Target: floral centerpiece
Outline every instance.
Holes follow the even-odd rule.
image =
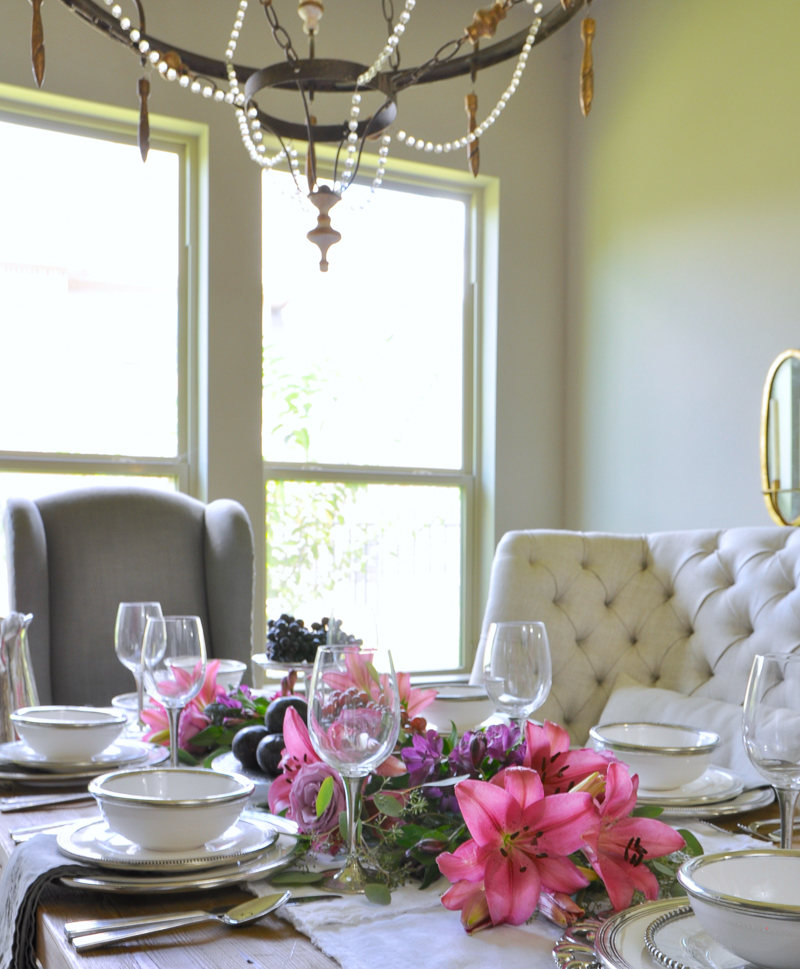
[[[361,824],[369,865],[384,872],[390,888],[414,878],[425,888],[443,875],[452,883],[442,897],[443,906],[459,912],[467,933],[502,923],[521,924],[538,912],[561,925],[572,924],[588,910],[625,909],[638,895],[650,900],[658,897],[661,886],[675,895],[674,872],[686,854],[701,850],[689,832],[679,832],[654,818],[657,809],[635,809],[639,778],[610,755],[587,749],[570,750],[568,734],[557,724],[528,722],[523,735],[516,726],[495,725],[467,732],[461,737],[430,730],[422,714],[436,693],[412,688],[408,674],[398,674],[403,724],[395,751],[364,784]],[[269,793],[270,810],[297,822],[303,851],[335,854],[343,847],[345,792],[340,776],[317,756],[301,716],[291,707],[284,717],[284,751]],[[215,684],[216,669],[211,661],[202,690],[181,718],[180,743],[185,757],[195,761],[228,746],[238,729],[263,719],[268,701],[241,687],[229,693]],[[157,709],[145,711],[151,740],[165,742],[166,714]]]

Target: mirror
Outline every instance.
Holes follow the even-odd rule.
[[[770,367],[763,393],[760,442],[762,489],[770,515],[779,524],[800,525],[800,350],[790,349],[779,355]]]

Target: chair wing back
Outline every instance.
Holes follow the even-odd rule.
[[[204,504],[184,495],[127,487],[83,489],[42,498],[35,502],[11,499],[6,514],[6,532],[9,545],[9,577],[12,608],[35,613],[29,636],[41,702],[90,704],[107,703],[112,695],[133,689],[131,674],[121,666],[114,653],[114,624],[119,601],[160,601],[165,614],[201,616],[210,654],[249,659],[253,579],[253,541],[245,511],[234,502]],[[233,642],[236,654],[226,652]]]
[[[480,681],[483,646],[490,621],[536,619],[546,623],[553,661],[553,692],[536,716],[565,724],[574,742],[585,743],[589,728],[597,722],[618,676],[623,671],[641,684],[738,704],[742,702],[753,656],[758,653],[792,651],[800,648],[800,531],[790,528],[768,527],[626,535],[539,530],[510,532],[499,543],[493,563],[489,596],[472,681]]]

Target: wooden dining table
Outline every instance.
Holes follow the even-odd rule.
[[[252,896],[239,886],[220,890],[151,896],[85,891],[54,885],[43,894],[37,917],[37,954],[43,969],[285,969],[330,969],[339,965],[319,951],[307,937],[297,932],[289,923],[274,914],[236,929],[214,922],[193,925],[109,947],[78,954],[64,937],[64,923],[75,920],[153,914],[236,905]],[[99,816],[95,805],[87,804],[0,814],[0,860],[4,866],[15,846],[10,832],[33,825]]]
[[[197,924],[109,947],[78,954],[64,938],[64,922],[76,920],[153,914],[236,905],[252,896],[244,889],[237,886],[221,890],[151,896],[80,890],[54,885],[43,894],[37,917],[37,952],[42,969],[333,969],[339,964],[326,956],[286,921],[274,915],[236,929],[214,922]],[[100,816],[93,804],[68,805],[0,815],[0,861],[5,864],[14,848],[11,832],[28,826]],[[774,804],[751,814],[717,819],[719,825],[733,832],[737,831],[736,824],[775,816],[778,808]]]

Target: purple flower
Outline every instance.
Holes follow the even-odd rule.
[[[487,745],[486,753],[492,759],[502,763],[506,766],[512,766],[507,761],[512,748],[518,744],[520,737],[520,730],[516,724],[508,725],[499,724],[487,727],[484,733]]]
[[[337,828],[341,811],[345,810],[345,794],[341,779],[335,771],[322,762],[316,762],[302,766],[294,776],[289,792],[289,805],[288,816],[297,823],[302,833],[325,834]],[[316,806],[317,798],[321,785],[328,777],[332,777],[334,785],[333,795],[328,805],[321,815],[317,817]]]
[[[441,759],[443,750],[443,740],[435,730],[431,729],[427,731],[426,737],[416,733],[412,739],[412,745],[402,749],[401,756],[409,771],[411,786],[423,784],[431,775]]]
[[[241,710],[243,707],[242,703],[232,694],[221,694],[216,698],[216,702],[230,709]]]
[[[487,747],[485,736],[480,732],[467,731],[453,749],[449,756],[450,764],[458,774],[467,774],[472,778],[480,777],[480,766],[486,757]]]

